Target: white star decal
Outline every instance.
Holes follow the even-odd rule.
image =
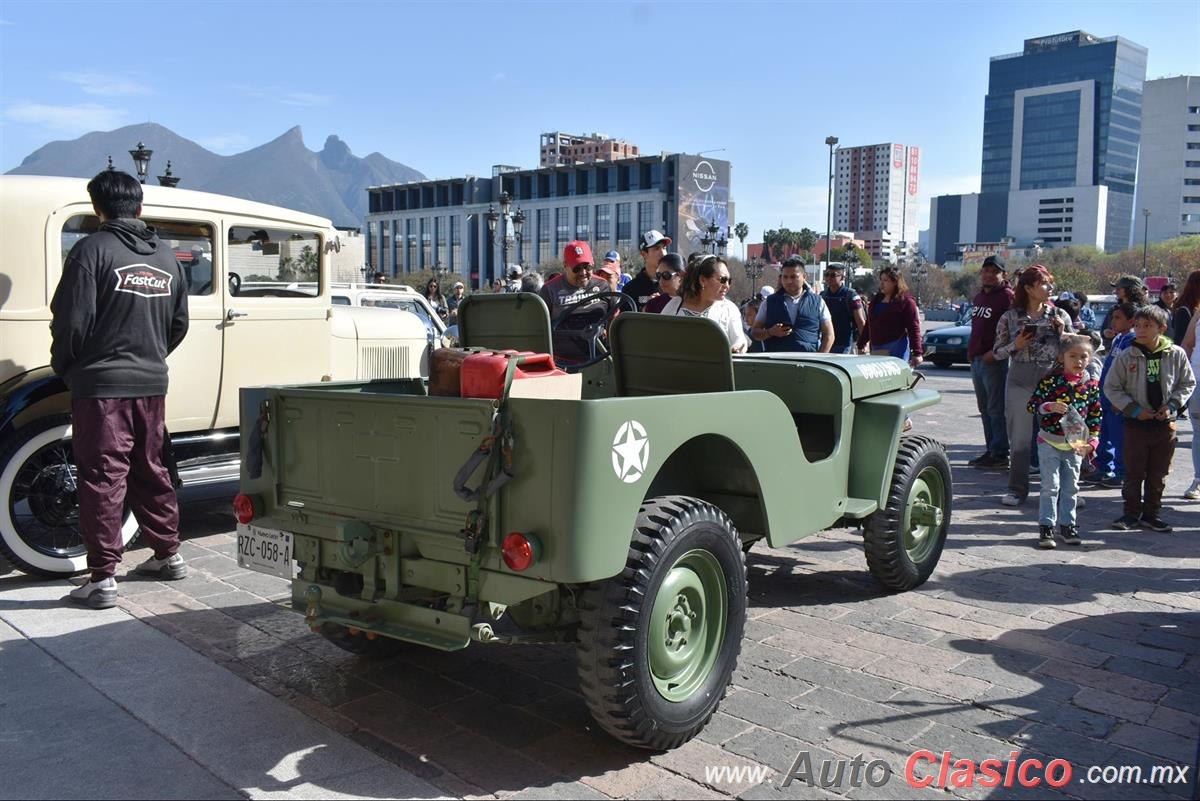
[[[649,459],[649,439],[644,427],[638,421],[627,421],[620,426],[614,438],[612,452],[612,464],[616,476],[625,483],[633,483],[640,479],[644,473]]]

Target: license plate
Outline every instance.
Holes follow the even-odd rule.
[[[935,353],[937,349],[936,350],[936,346],[926,346],[925,351],[927,353]]]
[[[288,579],[294,578],[292,540],[292,534],[288,532],[258,527],[253,525],[239,524],[237,550],[239,566],[247,569]]]

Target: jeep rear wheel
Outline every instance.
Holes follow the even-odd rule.
[[[943,447],[938,441],[926,436],[902,436],[885,507],[872,515],[864,528],[864,541],[867,563],[873,575],[890,590],[903,591],[912,589],[925,582],[938,563],[947,535],[951,514],[952,480],[948,458]]]
[[[32,423],[18,430],[14,436],[0,448],[0,553],[25,573],[53,578],[75,575],[87,570],[86,551],[80,531],[75,467],[71,448],[72,430],[69,416],[59,415]],[[132,514],[127,514],[122,525],[122,542],[127,545],[136,535],[138,526]]]
[[[630,745],[655,750],[672,749],[691,739],[706,725],[726,691],[739,653],[747,609],[747,579],[741,543],[729,518],[715,506],[686,496],[670,496],[646,501],[640,510],[623,572],[611,579],[590,585],[581,596],[578,655],[581,690],[595,719],[609,734]]]

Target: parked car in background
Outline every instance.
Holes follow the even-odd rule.
[[[924,358],[939,368],[947,368],[956,363],[968,364],[967,348],[971,330],[971,325],[957,325],[950,327],[941,328],[926,333],[923,339]]]
[[[1088,294],[1089,305],[1093,310],[1098,326],[1102,325],[1105,318],[1108,313],[1117,303],[1117,299],[1115,295],[1111,294]]]
[[[418,317],[426,329],[428,341],[437,345],[446,333],[446,326],[423,295],[411,287],[399,284],[380,284],[332,283],[331,288],[331,303],[336,306],[369,307],[404,310]]]

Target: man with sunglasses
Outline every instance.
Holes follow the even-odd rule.
[[[571,241],[565,246],[563,258],[565,269],[544,284],[539,293],[549,309],[551,321],[555,319],[564,307],[591,295],[609,292],[610,288],[608,282],[593,276],[594,263],[591,249],[586,241]]]
[[[622,288],[623,292],[633,298],[639,311],[644,310],[645,305],[658,291],[656,280],[659,264],[673,240],[657,230],[651,230],[640,236],[639,249],[644,261],[644,268]]]
[[[783,263],[780,275],[780,289],[767,298],[760,308],[752,330],[753,340],[763,343],[767,352],[830,352],[834,339],[834,330],[830,311],[820,296],[808,287],[804,262],[800,257],[792,256]]]
[[[830,352],[840,354],[855,354],[858,334],[866,327],[866,318],[862,301],[858,293],[845,284],[845,268],[842,264],[830,263],[824,271],[825,288],[820,294],[830,313],[834,331],[834,341]]]

